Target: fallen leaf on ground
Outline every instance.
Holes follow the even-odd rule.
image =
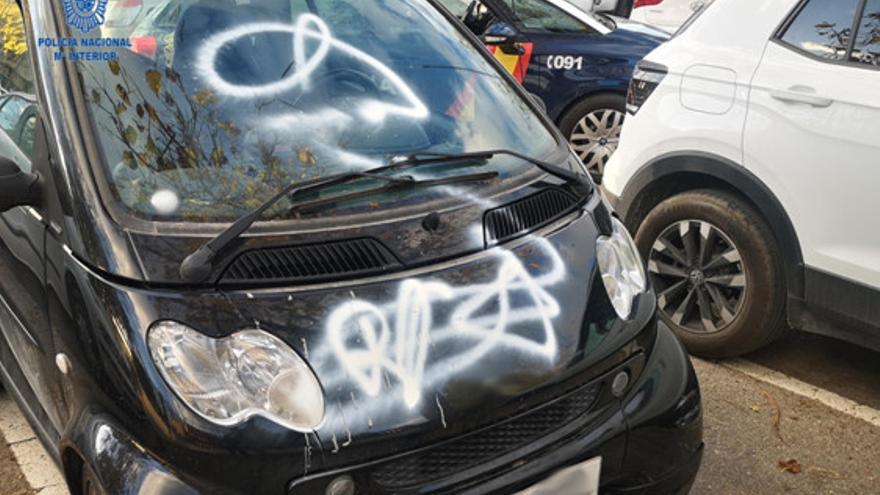
[[[802,467],[798,461],[794,459],[791,459],[786,461],[779,461],[778,466],[782,471],[787,472],[793,474],[800,474],[802,471]]]
[[[780,427],[781,419],[781,409],[776,399],[766,390],[762,390],[762,393],[774,409],[774,419],[773,428],[775,433],[779,440],[785,443],[785,441],[782,436]]]
[[[760,412],[760,408],[758,406],[754,405],[752,405],[751,408],[752,411],[756,413]]]

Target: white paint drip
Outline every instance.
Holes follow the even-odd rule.
[[[444,410],[440,402],[439,398],[440,397],[435,395],[435,401],[437,405],[440,415],[441,423],[444,429],[448,428],[447,427],[447,424]]]
[[[292,129],[296,129],[297,134],[301,135],[320,134],[336,131],[342,131],[353,121],[351,116],[335,108],[326,108],[313,113],[298,112],[279,115],[268,119],[262,118],[254,122],[256,127],[262,127],[267,130],[279,132],[288,132]]]
[[[303,351],[304,357],[307,361],[309,358],[309,351],[307,342],[305,338],[303,338],[305,337],[301,338],[301,343],[303,347]]]
[[[150,200],[150,202],[157,214],[164,215],[170,215],[177,211],[180,205],[180,200],[177,194],[174,191],[163,189],[154,193]]]

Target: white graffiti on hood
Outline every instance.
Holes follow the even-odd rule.
[[[242,98],[272,97],[297,88],[308,91],[311,83],[311,77],[326,59],[331,50],[337,50],[370,67],[378,73],[389,83],[398,90],[406,104],[400,105],[374,100],[364,100],[357,111],[360,117],[371,123],[381,123],[389,114],[421,119],[429,117],[429,110],[400,76],[376,58],[334,37],[323,20],[312,14],[301,14],[294,25],[284,23],[264,22],[244,24],[209,37],[198,50],[196,67],[211,87],[224,96]],[[293,36],[294,70],[284,78],[272,83],[260,85],[240,85],[229,82],[216,69],[216,57],[225,46],[244,37],[271,33],[288,33]],[[307,47],[307,40],[318,41],[317,48],[310,52]]]
[[[408,279],[401,283],[397,299],[383,308],[362,300],[353,300],[342,305],[329,316],[327,327],[327,337],[334,356],[348,376],[368,396],[377,397],[383,389],[383,372],[399,381],[403,402],[411,408],[418,404],[426,386],[441,381],[474,365],[492,351],[508,350],[545,361],[552,365],[558,354],[558,342],[552,320],[561,313],[559,303],[543,288],[564,279],[565,271],[558,253],[550,247],[554,268],[544,275],[533,277],[516,256],[507,251],[499,250],[500,263],[496,279],[489,283],[454,288],[442,282]],[[427,370],[430,346],[449,340],[469,340],[477,343],[465,351],[433,362]],[[434,328],[432,307],[437,303],[456,303],[446,327]],[[538,321],[541,334],[535,339],[509,331],[514,325]],[[522,294],[516,305],[513,301],[513,293]],[[393,315],[394,329],[389,321],[389,315]],[[488,307],[496,308],[491,313],[484,311]]]

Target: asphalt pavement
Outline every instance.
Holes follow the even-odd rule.
[[[826,338],[796,334],[786,340],[745,359],[716,362],[694,360],[703,391],[706,449],[702,467],[692,491],[692,495],[821,494],[880,494],[880,354]],[[58,495],[66,493],[61,484],[61,478],[6,395],[0,391],[0,495]]]

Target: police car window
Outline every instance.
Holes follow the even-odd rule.
[[[876,67],[880,67],[880,0],[868,0],[865,7],[856,35],[853,50],[851,56],[851,61],[860,63]]]
[[[454,15],[459,18],[462,19],[470,8],[471,4],[476,3],[480,3],[470,0],[439,0],[440,5],[441,4]]]
[[[487,29],[497,18],[493,12],[482,2],[478,0],[440,0],[440,3],[444,5],[447,9],[461,20],[469,30],[478,36],[483,35]]]
[[[15,159],[19,165],[29,170],[33,138],[33,125],[25,130],[31,134],[22,133],[20,124],[22,117],[35,106],[32,99],[23,97],[34,93],[33,76],[21,10],[15,0],[0,0],[0,74],[0,95],[5,95],[3,105],[0,109],[0,127],[6,135],[0,153],[13,155],[7,157]],[[25,150],[21,149],[22,141],[31,143]],[[11,151],[7,150],[8,145],[18,148]],[[27,159],[22,164],[20,159],[22,155]]]
[[[591,28],[557,7],[544,0],[503,0],[518,21],[530,31],[559,33],[564,32],[592,32]]]
[[[802,8],[781,37],[782,41],[796,48],[821,58],[836,61],[842,61],[846,60],[856,8],[860,0],[810,0]]]
[[[131,45],[114,51],[116,60],[77,61],[89,113],[103,156],[101,175],[111,193],[103,199],[121,206],[128,214],[153,221],[220,222],[236,219],[288,184],[378,166],[394,157],[418,152],[459,153],[511,147],[526,155],[546,158],[560,147],[552,133],[485,56],[429,0],[166,0],[128,28]],[[383,195],[303,212],[290,212],[289,202],[283,200],[267,216],[278,219],[320,218],[328,223],[381,210],[384,215],[401,208],[409,211],[431,201],[470,201],[534,169],[525,162],[498,156],[485,167],[499,173],[499,181],[467,185],[453,193],[448,187],[417,191],[401,188]],[[420,173],[437,178],[462,172],[450,169],[420,169]],[[125,7],[125,2],[108,3],[108,9]],[[319,193],[335,197],[339,189]]]

